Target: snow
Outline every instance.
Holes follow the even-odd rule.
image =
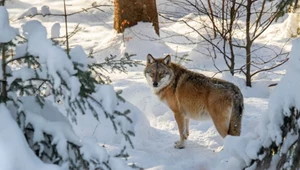
[[[81,84],[77,77],[75,76],[71,76],[69,80],[70,82],[69,81],[70,86],[71,96],[71,100],[70,100],[71,102],[75,101],[75,100],[78,95],[80,91]]]
[[[282,111],[285,113],[289,113],[292,106],[295,106],[296,109],[300,109],[300,93],[298,89],[300,85],[300,79],[298,75],[300,68],[299,66],[300,62],[299,49],[300,43],[300,39],[298,38],[293,41],[293,45],[290,54],[290,61],[288,62],[289,66],[287,70],[286,74],[276,88],[271,95],[269,100],[270,104],[268,110],[269,114],[270,126],[268,127],[271,132],[271,138],[276,140],[277,144],[281,140],[279,132],[280,127],[283,123],[281,118],[285,115],[282,115]]]
[[[96,87],[96,92],[91,95],[98,101],[102,101],[101,102],[105,111],[111,114],[112,114],[115,109],[115,108],[117,104],[117,98],[114,91],[113,86],[109,85],[101,85]]]
[[[5,7],[1,6],[0,7],[0,28],[1,32],[0,37],[0,43],[5,43],[10,41],[18,34],[18,30],[17,30],[10,26],[9,22],[9,18],[8,13]]]
[[[289,132],[287,135],[287,136],[283,144],[282,149],[282,154],[285,154],[288,150],[292,143],[293,144],[298,138],[298,134],[297,134],[294,132]]]
[[[29,147],[22,132],[19,127],[15,121],[10,115],[9,110],[3,105],[5,104],[0,104],[0,150],[1,148],[0,157],[0,169],[7,170],[14,170],[18,169],[27,170],[38,170],[42,169],[49,170],[59,170],[62,169],[55,165],[43,163],[39,158],[37,158],[33,152]]]
[[[34,70],[31,69],[27,67],[23,67],[19,69],[13,72],[12,71],[13,78],[9,78],[8,81],[10,85],[16,78],[21,78],[23,82],[24,81],[25,81],[33,77],[32,75],[34,75]]]
[[[52,44],[51,40],[47,39],[47,32],[45,27],[38,21],[30,21],[23,25],[23,34],[28,40],[28,51],[31,55],[35,56],[39,56],[39,60],[41,64],[45,64],[49,74],[52,76],[54,83],[54,88],[57,89],[61,83],[60,75],[66,81],[68,85],[71,84],[71,90],[71,91],[76,92],[72,96],[77,96],[79,87],[75,87],[79,83],[72,84],[70,82],[76,82],[75,78],[71,76],[77,72],[73,67],[72,63],[69,59],[66,53],[60,48]],[[38,46],[40,48],[35,48]]]
[[[112,167],[116,167],[116,170],[124,168],[124,166],[117,166],[112,163],[118,162],[118,164],[125,165],[126,162],[123,160],[114,160],[110,163],[111,158],[105,149],[98,143],[94,137],[78,137],[75,133],[72,126],[69,121],[52,103],[52,101],[46,99],[43,108],[36,102],[34,97],[22,97],[20,103],[22,106],[18,109],[24,111],[26,118],[26,122],[25,126],[30,123],[34,128],[33,141],[39,143],[44,139],[44,132],[54,137],[53,138],[52,145],[56,145],[57,151],[64,161],[71,159],[67,147],[68,141],[76,145],[80,146],[80,154],[82,154],[85,159],[90,161],[91,166],[93,166],[91,162],[94,160],[101,163],[104,162],[108,162],[108,165]],[[61,165],[61,169],[62,168],[68,169],[69,164],[65,164]],[[12,105],[9,109],[13,112],[17,112]],[[1,164],[0,167],[1,170]]]
[[[61,27],[59,23],[55,23],[55,25],[54,23],[51,29],[51,38],[56,38],[60,37],[60,29]]]
[[[44,138],[44,132],[53,136],[53,144],[56,144],[57,150],[64,160],[68,159],[67,144],[67,140],[75,144],[80,145],[79,137],[76,136],[69,121],[54,107],[53,108],[52,104],[47,100],[43,108],[36,102],[34,97],[25,97],[21,99],[22,105],[21,109],[25,112],[26,118],[26,122],[25,126],[30,123],[35,129],[33,136],[33,142],[41,142]],[[51,113],[51,115],[48,114]]]
[[[27,44],[25,43],[26,44],[21,44],[16,46],[16,53],[14,58],[19,58],[25,55],[27,51]]]
[[[80,148],[81,152],[86,160],[89,160],[91,158],[96,158],[101,162],[108,160],[108,155],[105,150],[101,147],[94,148],[93,146],[94,146],[98,145],[97,140],[96,142],[95,138],[85,138],[83,141],[82,139],[83,147]],[[96,169],[92,167],[91,169]]]
[[[287,18],[284,22],[284,27],[282,27],[282,37],[287,38],[294,37],[292,36],[297,36],[297,33],[299,25],[300,18],[299,16],[299,12],[297,9],[297,12],[293,13],[288,13],[288,17]]]
[[[51,14],[50,10],[48,6],[45,5],[41,7],[41,12],[43,16]]]
[[[156,56],[163,57],[164,54],[169,54],[172,50],[167,46],[165,42],[161,41],[159,41],[159,36],[155,33],[154,28],[151,23],[146,23],[140,22],[136,28],[136,26],[126,30],[124,34],[125,38],[124,46],[125,47],[121,48],[121,53],[125,53],[126,52],[130,54],[134,54],[137,52],[136,49],[139,49],[139,59],[141,59],[145,60],[147,55],[149,54],[149,47],[153,48],[152,49],[151,52],[153,56]],[[156,40],[157,38],[157,41],[149,41],[148,39]],[[145,38],[144,36],[150,37],[146,39]]]
[[[110,161],[112,169],[127,169],[126,163],[132,163],[149,170],[181,170],[185,169],[194,170],[239,170],[249,164],[251,159],[264,157],[256,154],[260,146],[269,146],[272,140],[280,141],[279,129],[282,121],[281,107],[287,111],[293,103],[299,109],[300,97],[299,91],[300,83],[298,77],[300,61],[299,40],[294,40],[289,64],[269,72],[263,73],[253,77],[253,88],[245,87],[245,77],[238,73],[233,76],[226,72],[214,76],[233,82],[239,86],[244,96],[245,106],[241,137],[227,137],[223,140],[218,134],[211,121],[191,121],[190,132],[186,148],[182,150],[174,149],[173,144],[178,138],[178,129],[172,111],[160,101],[152,92],[143,74],[144,66],[129,68],[127,74],[118,73],[108,73],[113,81],[111,85],[98,86],[92,97],[101,102],[106,112],[113,113],[115,109],[121,112],[130,109],[129,117],[133,120],[132,124],[128,123],[124,117],[117,119],[118,123],[123,124],[124,130],[134,131],[136,136],[132,138],[133,149],[121,135],[116,134],[110,121],[106,119],[104,114],[99,116],[99,122],[89,113],[77,115],[77,124],[71,122],[55,108],[49,100],[44,109],[32,104],[35,98],[26,98],[22,99],[28,118],[27,123],[33,123],[36,129],[34,140],[39,142],[43,137],[43,132],[54,133],[57,137],[54,141],[62,155],[67,159],[65,152],[67,139],[82,145],[80,151],[87,160],[97,158]],[[188,43],[192,40],[201,42],[202,38],[190,32],[186,25],[181,22],[173,23],[160,18],[160,37],[157,36],[151,24],[142,22],[130,29],[126,29],[124,34],[117,34],[113,29],[113,10],[109,7],[103,8],[104,12],[96,10],[68,17],[70,31],[79,23],[85,29],[72,36],[70,43],[70,60],[61,48],[55,45],[46,37],[56,38],[60,36],[60,28],[65,26],[62,17],[49,16],[19,19],[37,14],[39,8],[44,16],[50,13],[49,5],[52,11],[61,11],[61,1],[55,0],[46,2],[36,1],[30,2],[30,5],[22,4],[15,4],[11,1],[7,1],[8,10],[14,27],[19,27],[23,25],[21,33],[29,40],[26,44],[17,46],[15,58],[22,57],[27,50],[31,55],[39,56],[39,60],[53,78],[55,89],[62,83],[56,72],[59,72],[70,88],[72,101],[77,98],[81,83],[74,76],[77,72],[72,66],[72,61],[80,64],[76,67],[84,72],[87,68],[89,61],[86,57],[86,52],[93,48],[94,61],[101,62],[106,56],[113,55],[122,56],[126,51],[130,54],[136,54],[134,60],[141,60],[145,63],[147,54],[151,53],[154,57],[162,57],[169,53],[172,57],[187,54],[193,61],[183,64],[190,69],[212,77],[217,72],[212,63],[212,59],[203,52],[209,46],[205,43],[197,45]],[[18,169],[14,166],[24,167],[28,165],[31,169],[58,169],[58,167],[45,164],[38,160],[28,146],[16,123],[9,117],[3,117],[6,109],[1,104],[0,109],[0,151],[0,169]],[[261,43],[272,42],[274,49],[284,44],[281,38],[285,38],[284,32],[286,23],[294,21],[291,17],[283,23],[278,23],[271,27],[268,35],[258,39]],[[7,13],[4,7],[0,7],[0,31],[7,29],[11,35],[0,33],[0,41],[13,39],[16,35],[15,29],[9,26]],[[33,72],[29,68],[19,67],[8,80],[9,84],[16,78],[20,78],[24,81],[32,78]],[[157,0],[159,10],[173,9],[184,18],[195,18],[195,14],[180,14],[181,10],[170,5],[164,0]],[[93,1],[72,1],[67,2],[73,5],[68,7],[69,12],[79,11]],[[123,147],[126,143],[126,150],[130,155],[127,162],[107,155],[116,155]],[[123,90],[121,96],[126,99],[126,103],[119,102],[113,90]],[[270,89],[268,85],[279,81],[286,70],[286,75],[274,89]],[[222,68],[226,68],[222,58],[215,61]],[[244,65],[244,57],[241,53],[237,65]],[[296,136],[290,135],[285,146],[294,140]],[[284,50],[289,51],[292,44],[288,43]],[[42,77],[46,77],[45,72],[37,72]],[[112,4],[107,0],[103,0],[102,4]],[[258,52],[255,54],[263,56],[265,52]],[[255,169],[255,165],[246,169]],[[23,160],[16,165],[16,160]],[[29,10],[24,13],[24,8]],[[11,129],[6,132],[4,129]]]
[[[88,70],[87,65],[88,64],[87,57],[86,53],[84,51],[81,46],[78,45],[76,46],[70,50],[70,54],[71,58],[72,61],[78,63],[78,68],[83,71],[87,71]]]
[[[29,9],[17,18],[19,18],[19,19],[27,17],[30,17],[35,15],[39,12],[38,11],[36,7],[32,7]]]

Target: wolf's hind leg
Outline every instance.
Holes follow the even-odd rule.
[[[223,109],[225,110],[214,110],[210,111],[210,114],[213,122],[217,130],[222,137],[225,138],[225,137],[228,133],[229,126],[230,120],[230,114],[232,113],[228,113],[228,109]]]
[[[228,124],[229,120],[227,121],[223,120],[225,121],[213,121],[216,128],[220,135],[224,138],[226,137],[227,134],[228,136]]]

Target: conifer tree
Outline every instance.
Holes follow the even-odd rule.
[[[14,35],[8,36],[6,42],[1,42],[4,38],[0,38],[2,59],[1,70],[1,103],[5,103],[11,114],[18,123],[30,147],[42,161],[58,165],[66,169],[125,169],[129,168],[124,160],[108,154],[104,148],[98,145],[94,138],[81,139],[75,134],[69,121],[69,118],[76,123],[76,115],[81,114],[92,114],[98,121],[101,114],[111,121],[115,131],[123,135],[133,148],[131,137],[135,135],[128,126],[132,121],[128,115],[131,110],[126,110],[122,112],[115,109],[119,102],[126,102],[113,89],[111,85],[107,84],[110,80],[102,70],[114,69],[125,70],[127,66],[135,66],[140,63],[131,60],[132,55],[127,54],[119,60],[114,56],[107,57],[104,63],[99,63],[89,64],[87,56],[81,46],[76,46],[71,49],[68,55],[65,49],[55,42],[47,38],[47,32],[45,27],[38,21],[30,21],[22,25],[23,35],[17,35],[16,29],[9,26],[8,15],[7,11],[4,7],[0,7],[0,14],[5,14],[4,21],[0,21],[4,26],[6,33],[14,33]],[[117,167],[115,163],[125,165],[125,167]],[[125,149],[123,149],[120,155],[125,155]]]

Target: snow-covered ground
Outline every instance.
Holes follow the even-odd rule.
[[[172,146],[179,137],[177,126],[172,113],[151,91],[147,84],[143,74],[144,65],[133,68],[128,68],[128,74],[116,72],[110,74],[115,90],[123,90],[121,96],[131,103],[125,106],[131,108],[131,115],[134,122],[135,137],[133,138],[134,148],[126,147],[129,154],[128,161],[146,169],[153,170],[211,170],[222,169],[222,161],[226,160],[222,155],[222,148],[224,141],[218,134],[211,121],[198,122],[191,120],[190,129],[190,135],[185,149],[178,150]],[[136,54],[134,59],[145,61],[147,54],[151,53],[154,57],[162,57],[166,54],[179,55],[188,54],[192,61],[184,65],[189,68],[211,77],[216,71],[210,58],[198,52],[199,45],[189,45],[187,39],[181,36],[185,32],[189,32],[188,28],[181,23],[173,23],[160,18],[160,26],[161,36],[157,37],[150,23],[141,23],[125,31],[124,35],[118,34],[113,30],[113,6],[104,6],[101,10],[93,10],[68,17],[68,28],[72,31],[78,23],[82,29],[70,39],[71,46],[80,45],[88,52],[93,48],[95,60],[99,62],[111,54],[119,56],[125,53]],[[233,77],[226,73],[215,75],[219,77],[236,83],[241,89],[245,98],[245,108],[242,126],[242,136],[254,131],[258,124],[262,115],[267,113],[269,96],[272,91],[268,85],[279,81],[285,72],[285,65],[272,72],[267,72],[259,74],[253,78],[253,88],[249,88],[244,85],[244,78],[241,74]],[[64,32],[64,18],[60,16],[37,16],[30,18],[18,19],[25,12],[32,7],[36,7],[39,12],[46,12],[40,9],[45,5],[49,6],[51,13],[63,14],[63,1],[53,0],[42,1],[38,0],[27,1],[23,0],[9,0],[6,4],[10,16],[11,26],[17,27],[30,20],[40,20],[50,34],[53,25],[58,22],[61,26],[61,36]],[[100,144],[104,146],[111,153],[118,153],[124,143],[122,137],[114,135],[113,127],[104,120],[97,121],[90,115],[78,115],[78,124],[73,124],[74,131],[81,137],[88,136],[95,136]],[[270,42],[275,36],[274,46],[281,46],[286,42],[277,37],[282,37],[280,30],[282,23],[276,23],[270,27],[269,33],[258,40],[262,42]],[[87,0],[78,1],[73,0],[67,1],[68,13],[76,12],[91,5],[93,1]],[[157,0],[158,10],[166,10],[165,0]],[[198,34],[190,33],[186,35],[191,39],[198,40]],[[222,69],[225,65],[222,58],[216,61]],[[97,2],[106,5],[113,5],[109,0]],[[35,8],[25,14],[35,13]],[[285,48],[290,49],[289,42]],[[57,25],[52,29],[59,29]]]

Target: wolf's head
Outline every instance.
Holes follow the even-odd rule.
[[[170,66],[171,66],[171,57],[172,56],[168,55],[164,58],[159,58],[155,59],[151,54],[148,54],[147,57],[147,61],[146,66],[144,72],[146,79],[149,84],[153,89],[156,92],[168,85],[173,77],[174,74]]]

